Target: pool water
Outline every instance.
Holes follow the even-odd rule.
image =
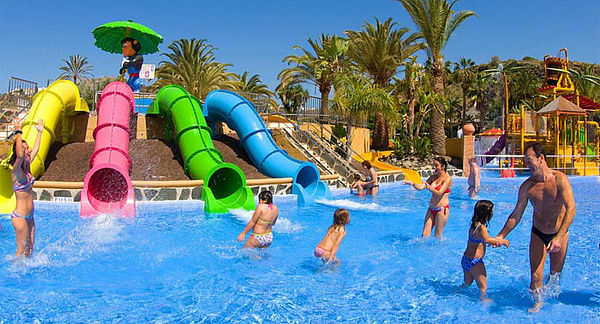
[[[572,177],[578,212],[570,230],[570,244],[559,295],[555,288],[547,297],[547,303],[538,314],[530,314],[528,247],[532,209],[528,206],[522,221],[509,236],[510,248],[488,249],[485,259],[488,275],[488,293],[493,303],[482,305],[475,283],[467,289],[457,289],[462,282],[461,257],[466,245],[467,233],[475,200],[466,198],[466,179],[455,178],[451,196],[450,218],[442,239],[420,237],[424,215],[430,195],[399,184],[382,184],[379,197],[350,196],[347,190],[334,190],[334,199],[298,209],[294,196],[275,197],[281,216],[274,229],[275,238],[272,246],[264,251],[240,251],[242,244],[235,240],[252,214],[242,211],[224,215],[204,216],[200,202],[139,203],[136,219],[121,219],[109,216],[81,220],[78,215],[78,205],[36,202],[37,235],[34,258],[28,259],[14,258],[14,233],[8,215],[0,215],[0,322],[132,322],[145,321],[168,322],[326,322],[476,322],[481,320],[504,322],[600,322],[600,217],[596,200],[600,193],[598,178]],[[342,262],[339,267],[325,266],[313,256],[313,249],[323,237],[337,207],[350,208],[351,221],[337,255]],[[480,198],[495,201],[495,215],[489,229],[493,235],[500,230],[516,201],[518,187],[523,179],[484,179]]]

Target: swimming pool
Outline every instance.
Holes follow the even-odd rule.
[[[0,247],[0,322],[32,322],[36,320],[58,322],[128,322],[145,321],[168,322],[339,322],[385,322],[495,321],[504,322],[598,322],[600,318],[600,252],[598,248],[600,219],[595,202],[600,192],[598,178],[573,177],[572,181],[578,211],[570,231],[571,239],[562,282],[562,293],[557,297],[549,297],[547,304],[538,314],[530,314],[528,247],[532,211],[529,206],[521,223],[509,236],[511,248],[489,249],[485,259],[488,275],[489,297],[495,301],[485,306],[480,303],[476,284],[465,290],[456,289],[463,282],[460,260],[466,244],[467,232],[475,200],[466,198],[466,179],[455,178],[451,198],[451,213],[444,239],[420,239],[423,218],[430,195],[399,184],[383,184],[378,198],[350,196],[347,190],[334,191],[333,201],[298,209],[293,196],[274,197],[281,211],[272,247],[262,252],[242,252],[236,238],[251,214],[237,211],[234,215],[204,216],[200,202],[138,203],[138,217],[131,220],[102,216],[91,220],[78,218],[78,204],[36,203],[37,238],[34,257],[30,260],[14,259],[14,233],[8,215],[1,216]],[[343,262],[338,268],[326,267],[313,257],[313,250],[331,223],[333,212],[338,206],[350,209],[351,221],[337,255]],[[484,179],[481,198],[491,199],[496,205],[489,232],[497,234],[512,209],[522,179]]]

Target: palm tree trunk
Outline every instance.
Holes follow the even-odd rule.
[[[352,128],[352,124],[353,122],[352,117],[349,117],[347,121],[347,126],[346,141],[347,147],[346,152],[347,150],[347,160],[349,163],[352,159],[352,153],[351,149],[352,139],[352,132],[351,134]]]
[[[415,110],[415,104],[414,93],[411,88],[407,104],[408,108],[408,136],[411,141],[411,143],[414,137],[414,125],[415,113],[414,108]]]
[[[479,109],[480,115],[480,124],[479,126],[480,132],[483,132],[485,128],[485,123],[486,105],[485,101],[478,101],[477,104],[477,108]]]
[[[467,89],[466,87],[462,87],[462,101],[463,99],[462,106],[462,112],[461,125],[464,125],[466,121],[466,108],[467,102],[466,95]]]
[[[382,113],[376,111],[375,116],[373,135],[372,148],[379,150],[383,150],[387,149],[388,145],[388,129],[387,124],[384,118]]]
[[[438,103],[438,107],[431,110],[431,124],[430,135],[433,153],[440,156],[446,156],[444,123],[444,108],[442,104]],[[434,92],[440,95],[444,95],[444,73],[445,73],[443,61],[443,55],[434,61],[432,68],[432,73],[434,77],[433,86]]]
[[[325,84],[326,85],[321,85],[320,84],[319,89],[321,93],[321,115],[327,115],[328,109],[328,102],[329,94],[331,90],[331,85]],[[324,121],[324,116],[322,116],[322,121]]]

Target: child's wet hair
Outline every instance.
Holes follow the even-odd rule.
[[[273,196],[271,192],[266,190],[261,192],[260,192],[258,196],[259,200],[265,201],[268,204],[272,204],[272,200]]]
[[[339,208],[334,212],[334,218],[332,227],[333,226],[344,226],[348,224],[350,220],[349,217],[349,212],[347,209]]]
[[[474,211],[471,223],[471,228],[474,228],[474,224],[478,222],[486,226],[487,227],[493,215],[493,208],[494,206],[492,202],[488,200],[480,200],[475,204]]]

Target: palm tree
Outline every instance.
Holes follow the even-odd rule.
[[[313,82],[318,85],[321,96],[321,115],[327,115],[329,94],[332,88],[334,78],[344,67],[347,60],[346,53],[348,48],[348,44],[346,40],[340,37],[327,35],[322,34],[317,41],[310,39],[308,41],[312,52],[299,46],[294,46],[294,49],[299,49],[304,53],[301,55],[289,55],[282,60],[290,65],[295,65],[281,71],[278,76],[283,87],[308,82]]]
[[[305,104],[308,98],[308,91],[304,89],[301,85],[297,84],[298,85],[289,85],[285,87],[278,86],[276,90],[279,97],[282,102],[284,109],[288,112],[292,113],[296,113],[298,109],[304,104]]]
[[[167,48],[172,52],[160,54],[167,57],[168,61],[161,61],[156,71],[157,80],[152,87],[159,88],[169,84],[177,84],[183,87],[191,94],[199,98],[204,98],[210,91],[225,87],[233,74],[226,71],[231,64],[215,62],[214,54],[215,48],[203,39],[198,40],[194,38],[190,39],[179,39],[170,44]]]
[[[457,76],[462,92],[462,103],[461,124],[464,124],[466,120],[467,92],[470,85],[473,81],[474,77],[474,73],[471,68],[476,64],[469,58],[461,57],[459,61],[454,63],[454,70]]]
[[[411,34],[403,39],[403,37],[409,30],[408,28],[394,29],[397,24],[389,17],[383,24],[375,17],[376,21],[374,25],[366,21],[361,31],[353,31],[349,30],[345,31],[350,41],[348,53],[349,57],[355,62],[359,70],[368,74],[373,80],[375,86],[385,88],[389,86],[393,76],[397,73],[399,66],[409,57],[419,50],[423,48],[423,43],[417,43],[418,34]],[[381,112],[375,112],[374,133],[372,146],[377,149],[386,149],[388,146],[388,126],[384,119]]]
[[[79,55],[75,55],[73,56],[69,56],[69,60],[61,59],[66,64],[62,66],[61,65],[60,70],[63,71],[59,76],[60,79],[73,80],[74,83],[78,85],[81,80],[88,80],[88,76],[90,77],[94,75],[90,72],[94,67],[87,62],[87,57],[83,57]]]
[[[352,141],[351,130],[354,123],[359,119],[363,119],[372,111],[380,112],[392,119],[395,113],[391,98],[386,90],[373,84],[370,79],[360,74],[352,73],[345,73],[338,76],[335,81],[334,105],[333,108],[338,114],[345,117],[347,121],[346,137],[347,149],[347,157],[349,161],[352,159],[352,153],[350,149]]]
[[[470,17],[477,15],[472,11],[462,11],[455,13],[452,9],[457,0],[453,0],[450,4],[447,0],[398,0],[409,14],[419,30],[427,45],[426,51],[433,63],[432,70],[434,90],[437,94],[444,95],[444,57],[443,52],[452,34],[460,24]],[[431,129],[430,133],[433,152],[438,155],[445,155],[444,111],[442,107],[437,107],[440,109],[432,109],[431,120]]]
[[[236,74],[233,75],[229,85],[233,90],[255,94],[268,96],[269,97],[273,97],[274,93],[268,90],[268,86],[262,82],[259,74],[255,74],[248,78],[250,72],[246,71],[240,75]]]
[[[483,78],[483,74],[482,74],[475,77],[468,90],[468,94],[471,98],[475,102],[476,108],[479,112],[479,128],[482,132],[486,127],[486,118],[487,96],[487,92],[488,86],[487,79]]]
[[[598,75],[597,71],[599,66],[595,64],[584,64],[579,70],[579,74],[586,76],[584,82],[577,82],[576,86],[581,94],[597,102],[600,101],[600,84],[597,82],[593,82],[592,79],[597,81]]]
[[[550,70],[559,71],[557,72],[565,73],[569,75],[573,83],[575,91],[574,99],[576,100],[575,104],[579,105],[579,99],[580,89],[588,90],[595,86],[600,86],[600,77],[593,75],[594,71],[593,66],[590,68],[586,68],[565,70],[561,69],[551,68],[547,68]]]
[[[417,56],[412,56],[409,61],[403,63],[404,69],[404,79],[401,80],[394,77],[394,87],[393,94],[401,97],[406,103],[407,113],[406,130],[411,144],[414,137],[415,108],[417,88],[422,79],[423,73],[423,69],[422,65],[416,62]]]
[[[524,106],[534,108],[536,100],[535,99],[538,95],[537,91],[542,85],[542,79],[527,70],[523,70],[515,74],[513,78],[510,79],[509,86],[511,93],[509,100],[509,106],[516,107]]]
[[[261,82],[260,75],[256,74],[249,77],[249,72],[245,71],[241,75],[235,74],[232,75],[231,80],[227,81],[224,87],[235,91],[254,104],[258,111],[264,111],[269,107],[275,108],[279,106],[274,99],[275,94],[269,90],[267,85]]]
[[[493,69],[488,69],[484,71],[484,78],[489,78],[493,76],[497,76],[501,75],[503,80],[504,88],[503,94],[504,96],[504,101],[502,113],[502,129],[506,130],[508,114],[509,112],[509,91],[508,84],[509,86],[508,76],[515,72],[524,68],[516,65],[517,63],[516,61],[512,61],[505,65],[499,64],[497,68]]]

